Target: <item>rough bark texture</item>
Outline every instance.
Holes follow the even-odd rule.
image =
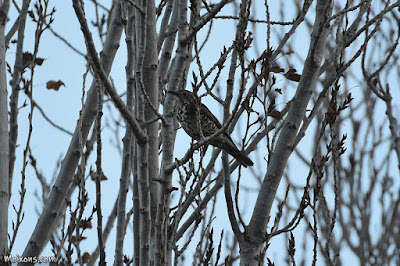
[[[7,90],[6,67],[5,54],[6,50],[5,43],[5,29],[6,13],[1,13],[0,22],[0,264],[3,260],[4,256],[8,255],[8,218],[9,220],[8,211],[9,199],[10,195],[9,186],[9,144],[8,121],[8,95]],[[4,9],[0,11],[4,12]]]
[[[82,116],[82,127],[80,128],[78,123],[67,152],[62,162],[60,171],[41,215],[38,221],[22,256],[29,257],[39,256],[48,240],[58,213],[65,199],[66,193],[72,182],[72,179],[81,156],[79,140],[81,135],[82,142],[85,143],[90,129],[91,128],[97,113],[98,96],[95,81],[88,92],[84,110]],[[123,28],[120,19],[121,10],[119,4],[114,7],[110,26],[102,54],[101,59],[103,68],[108,74],[111,69],[111,66],[116,52],[119,46],[119,42]]]
[[[286,119],[269,163],[267,172],[264,178],[256,203],[248,229],[249,241],[245,241],[241,246],[241,265],[259,265],[261,259],[263,262],[263,244],[265,239],[267,223],[268,223],[273,202],[287,162],[289,157],[293,150],[293,145],[301,122],[304,116],[309,101],[319,76],[319,71],[324,54],[327,39],[329,31],[329,22],[328,20],[332,13],[333,1],[329,0],[321,0],[317,2],[317,9],[313,32],[312,32],[308,55],[306,60],[300,81],[295,95],[293,99]]]

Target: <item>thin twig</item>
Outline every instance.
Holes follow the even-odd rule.
[[[125,104],[111,85],[100,63],[93,41],[92,36],[90,32],[79,0],[73,0],[73,5],[78,19],[81,25],[81,29],[86,41],[87,50],[90,56],[93,69],[96,74],[99,78],[107,92],[110,96],[114,104],[131,127],[139,143],[142,144],[146,143],[148,140],[148,136],[142,129],[139,124]]]

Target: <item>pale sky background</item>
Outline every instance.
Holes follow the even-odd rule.
[[[77,122],[81,105],[83,75],[86,69],[86,61],[46,30],[42,38],[38,56],[45,58],[43,65],[35,68],[34,87],[34,99],[54,122],[73,132]],[[39,169],[48,181],[54,176],[56,164],[65,154],[70,142],[71,137],[50,125],[37,110],[34,110],[34,121],[33,138],[30,146],[37,161]],[[117,138],[109,129],[103,130],[103,170],[109,181],[102,182],[103,194],[102,204],[103,208],[103,224],[105,224],[110,211],[114,205],[118,192],[121,164],[120,155],[114,144],[122,139],[125,130],[121,127]],[[26,173],[26,184],[27,192],[25,197],[24,210],[25,217],[22,223],[12,255],[21,255],[32,233],[38,217],[37,210],[42,208],[34,193],[41,195],[40,185],[31,166],[28,165]],[[86,52],[82,34],[72,6],[72,1],[54,1],[57,11],[54,18],[53,28],[82,52]],[[31,107],[24,107],[19,114],[19,130],[17,154],[9,213],[10,217],[9,232],[12,233],[11,220],[15,222],[15,213],[11,205],[19,206],[19,193],[21,178],[22,156],[26,143],[28,128],[27,116]],[[211,39],[205,51],[208,55],[203,57],[204,69],[213,65],[219,56],[223,46],[229,46],[235,35],[235,28],[232,22],[223,22],[227,25],[215,23]],[[118,90],[122,92],[125,86],[125,43],[123,34],[117,55],[112,68],[111,76]],[[221,229],[225,229],[225,236],[232,233],[226,214],[225,200],[217,203],[217,217],[213,223],[214,231],[214,241],[217,245]],[[282,250],[287,248],[285,240],[288,235],[282,235],[272,240],[267,256],[280,266],[283,261]],[[304,27],[299,27],[299,31],[291,42],[296,50],[302,52],[302,59],[306,57],[309,41],[309,33],[304,31]],[[304,183],[309,169],[292,155],[288,172],[295,173],[300,177],[299,185]],[[92,252],[96,246],[97,234],[95,227],[85,232],[89,240],[83,240],[81,245],[82,251]],[[33,51],[34,29],[29,17],[25,37],[24,51]],[[106,244],[106,253],[108,264],[114,263],[115,231],[113,230]],[[265,28],[261,24],[256,31],[249,26],[249,30],[255,34],[259,51],[265,48]],[[248,220],[251,214],[255,200],[256,194],[252,197],[242,196],[245,203],[242,207],[244,219]],[[61,80],[66,84],[58,91],[46,90],[46,82],[50,80]],[[88,215],[94,205],[94,182],[88,181],[86,186],[92,201],[88,202],[86,215]],[[125,253],[132,257],[132,228],[130,224],[125,241]],[[293,82],[292,87],[285,89],[285,99],[278,103],[278,109],[283,108],[285,102],[292,97],[297,84]],[[15,58],[15,44],[11,44],[11,48],[7,52],[8,63],[13,65]],[[266,13],[262,1],[257,1],[257,16],[264,18]],[[190,138],[180,129],[177,136],[180,143],[190,143]],[[290,21],[297,16],[294,11],[284,7],[285,20]],[[175,151],[175,157],[181,157],[186,151],[187,146],[177,145]],[[311,151],[311,141],[305,138],[300,144],[301,149]],[[92,18],[93,5],[88,0],[85,6],[87,18]],[[260,158],[249,156],[256,163],[255,167],[265,168],[265,162]],[[8,28],[13,24],[16,17],[16,11],[12,7],[9,16],[11,20],[8,24]],[[245,184],[251,188],[259,187],[254,178],[249,178]],[[281,200],[287,186],[283,183],[279,186],[278,197]],[[350,263],[352,255],[342,248],[341,256],[346,257],[346,261]],[[120,119],[114,107],[109,102],[104,106],[113,110],[113,117]],[[312,22],[314,19],[315,2],[307,15]],[[94,167],[95,153],[91,154],[87,169]],[[221,87],[225,87],[227,66],[219,83]],[[278,10],[274,5],[284,1],[270,1],[270,10]],[[276,34],[272,34],[271,43],[275,48],[278,41]],[[46,256],[53,255],[48,245],[41,255]],[[213,109],[218,118],[222,121],[222,109]],[[111,122],[109,112],[105,111],[103,127],[107,120]],[[131,194],[127,196],[127,211],[131,206]],[[302,62],[298,59],[297,71],[302,72]],[[290,27],[281,27],[280,38]],[[279,14],[271,14],[271,20],[279,20]],[[303,221],[299,229],[295,229],[295,236],[305,226]],[[359,84],[355,83],[353,95],[360,89]],[[26,97],[21,93],[19,105],[21,106]],[[231,14],[230,7],[223,9],[223,13]],[[89,75],[86,89],[88,90],[92,79]],[[301,248],[297,247],[297,259],[301,256]],[[190,70],[188,77],[188,90],[192,76]],[[219,107],[210,102],[210,109]],[[193,241],[190,246],[194,249],[197,242]],[[323,259],[319,258],[318,265],[323,265]],[[283,77],[276,77],[284,85]],[[93,225],[97,222],[95,214]],[[308,250],[312,251],[311,242]],[[186,256],[187,260],[191,261],[190,256]],[[263,176],[266,170],[261,170]],[[74,200],[72,206],[77,206]],[[233,133],[233,138],[238,137]],[[77,197],[76,192],[73,197]]]

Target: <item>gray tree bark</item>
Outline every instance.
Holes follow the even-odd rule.
[[[96,88],[96,82],[93,82],[88,92],[82,116],[82,128],[78,124],[76,128],[67,152],[62,162],[60,171],[46,203],[28,243],[23,253],[23,257],[30,257],[39,256],[48,240],[54,225],[59,211],[65,199],[65,196],[71,184],[76,169],[81,156],[80,147],[80,137],[83,143],[86,143],[87,137],[91,128],[97,113],[98,95]],[[119,4],[115,4],[112,14],[110,26],[101,56],[102,65],[105,72],[109,74],[117,49],[118,49],[123,27],[121,23],[121,9]]]
[[[8,10],[9,1],[1,1],[0,26],[0,263],[2,263],[4,256],[8,256],[8,218],[9,220],[8,210],[10,194],[9,185],[9,143],[8,120],[8,97],[7,88],[6,65],[5,55],[6,55],[5,29]]]
[[[317,81],[322,60],[324,56],[326,43],[329,32],[329,19],[332,12],[333,4],[333,0],[317,0],[316,14],[313,31],[311,37],[308,54],[297,90],[292,102],[286,119],[272,155],[268,167],[267,172],[262,183],[248,228],[248,232],[250,241],[243,241],[240,246],[241,265],[258,265],[262,262],[264,257],[263,250],[263,245],[266,235],[266,227],[268,223],[273,202],[285,168],[289,157],[293,150],[293,145],[301,122],[304,116],[309,101]]]

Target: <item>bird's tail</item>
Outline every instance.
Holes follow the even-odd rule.
[[[233,142],[229,141],[225,138],[221,139],[221,138],[211,144],[217,147],[221,148],[227,152],[232,156],[241,164],[245,167],[254,165],[250,158],[237,148]]]
[[[242,152],[237,149],[235,149],[233,150],[226,151],[235,158],[241,164],[245,167],[250,166],[252,166],[254,164],[248,156],[247,156]]]

